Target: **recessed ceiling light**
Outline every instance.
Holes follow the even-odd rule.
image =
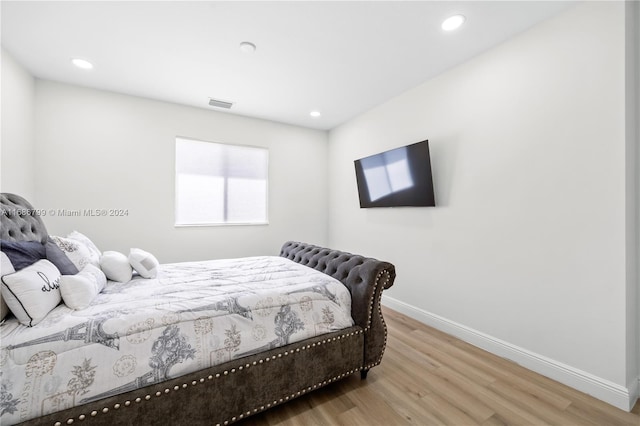
[[[73,58],[71,61],[75,66],[82,69],[89,70],[93,68],[93,64],[86,60],[78,58]]]
[[[322,114],[318,111],[314,111],[316,110],[310,112],[310,116],[314,118],[319,118],[321,115]]]
[[[465,16],[461,15],[455,15],[446,19],[442,24],[442,29],[445,31],[450,31],[454,30],[458,28],[464,23],[466,19]]]
[[[240,50],[244,53],[251,53],[255,52],[256,48],[255,44],[248,42],[245,41],[240,43]]]

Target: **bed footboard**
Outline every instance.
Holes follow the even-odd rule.
[[[370,258],[299,242],[287,241],[282,248],[279,255],[301,264],[315,269],[341,281],[350,291],[352,298],[352,315],[355,323],[365,331],[365,346],[363,364],[363,377],[370,368],[380,363],[386,345],[387,331],[380,307],[380,300],[383,290],[392,286],[396,275],[394,264]]]
[[[364,334],[360,327],[354,327],[319,336],[225,363],[149,386],[26,421],[20,426],[61,426],[70,425],[111,426],[116,425],[139,426],[222,426],[230,424],[313,391],[362,370],[360,366]]]

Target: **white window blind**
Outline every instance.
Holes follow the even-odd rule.
[[[267,224],[268,161],[268,150],[263,148],[222,144],[176,137],[176,225],[252,224]]]

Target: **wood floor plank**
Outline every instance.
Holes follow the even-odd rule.
[[[435,394],[427,394],[421,399],[426,409],[434,414],[443,424],[450,425],[477,425],[478,423],[459,408],[445,399]]]
[[[476,383],[487,385],[494,382],[496,378],[495,374],[488,373],[486,368],[481,368],[458,357],[455,353],[448,350],[448,344],[441,341],[437,341],[426,339],[423,333],[411,333],[404,338],[413,347],[419,351],[424,356],[428,356],[434,364],[451,368],[469,377]]]
[[[371,370],[366,380],[361,380],[357,374],[284,404],[238,422],[242,426],[289,426],[342,425],[346,426],[371,425],[389,426],[474,425],[492,426],[509,425],[616,426],[640,426],[640,402],[628,413],[583,393],[526,369],[387,308],[382,308],[388,327],[388,341],[382,364]]]
[[[347,398],[351,399],[356,407],[369,415],[363,418],[361,423],[364,425],[409,425],[410,423],[390,407],[387,398],[384,398],[375,392],[375,390],[367,386],[362,386],[359,392],[349,393]]]
[[[474,420],[474,424],[479,424],[485,421],[493,415],[495,411],[478,398],[477,398],[473,388],[468,386],[462,385],[450,379],[446,372],[440,370],[431,374],[428,380],[428,385],[432,393],[440,396],[451,404],[460,406],[458,409]]]
[[[428,393],[421,390],[417,392],[414,388],[407,392],[403,382],[390,379],[385,381],[383,386],[386,391],[381,397],[387,400],[390,407],[397,413],[410,423],[415,425],[436,424],[441,424],[442,422],[428,410],[425,409],[422,399]]]
[[[509,423],[498,414],[496,413],[484,422],[483,421],[482,426],[505,426],[509,424]]]
[[[550,424],[564,425],[569,426],[584,423],[584,419],[573,415],[564,409],[559,409],[555,406],[549,404],[545,401],[539,399],[536,395],[524,392],[520,390],[516,387],[501,381],[497,381],[489,386],[492,390],[505,399],[525,410],[534,412],[537,417]]]
[[[398,339],[389,337],[388,340],[388,345],[394,345],[395,351],[390,355],[398,360],[400,366],[404,366],[404,370],[414,371],[416,369],[418,369],[427,371],[436,369],[442,365],[438,358],[430,356],[430,348],[423,344],[423,343],[405,339]]]

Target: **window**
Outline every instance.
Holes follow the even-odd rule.
[[[268,169],[268,150],[263,148],[222,144],[182,138],[176,138],[176,201],[175,222],[176,226],[187,225],[245,224],[268,224],[267,213]]]

